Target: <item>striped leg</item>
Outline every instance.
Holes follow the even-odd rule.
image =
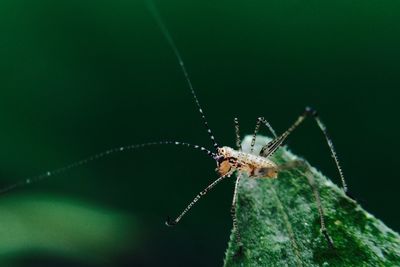
[[[329,235],[327,229],[325,225],[324,212],[320,197],[319,191],[317,185],[316,187],[314,179],[312,175],[309,171],[306,171],[306,176],[311,187],[313,191],[314,196],[317,206],[320,219],[320,230],[321,232],[324,236],[330,248],[334,249],[334,244],[332,239]],[[308,168],[310,167],[309,165]]]
[[[240,135],[240,131],[238,118],[234,118],[235,129],[236,139],[236,146],[239,151],[242,151],[241,140]]]
[[[242,173],[238,173],[236,179],[234,192],[231,209],[231,214],[233,222],[233,229],[236,235],[236,241],[239,246],[239,254],[242,253],[243,248],[243,244],[242,244],[240,231],[238,225],[237,219],[236,210],[238,195],[238,191],[240,180],[242,177]]]
[[[267,120],[263,117],[259,117],[257,120],[251,143],[251,147],[250,154],[252,154],[256,140],[256,137],[260,127],[261,123],[263,123],[270,131],[273,135],[274,139],[275,138],[277,137],[276,133],[272,127]]]
[[[347,194],[347,187],[341,167],[335,150],[331,139],[328,134],[325,126],[322,122],[318,116],[317,112],[311,108],[307,107],[304,112],[287,131],[264,146],[260,152],[260,156],[269,157],[280,147],[290,134],[292,132],[308,117],[313,117],[320,129],[324,135],[327,142],[339,173],[341,179],[344,192]],[[321,202],[320,197],[319,191],[314,181],[313,176],[307,175],[308,182],[312,188],[318,209],[319,215],[320,216],[321,232],[324,236],[327,241],[328,245],[332,248],[334,248],[332,240],[327,231],[324,219],[324,213]]]
[[[318,187],[315,183],[314,177],[310,171],[311,166],[305,161],[301,159],[296,160],[284,163],[281,165],[279,165],[279,170],[282,171],[288,170],[296,168],[299,168],[304,171],[304,175],[306,176],[308,183],[312,189],[315,201],[320,219],[320,231],[325,238],[330,248],[334,249],[334,243],[327,230],[325,222],[323,205],[322,204]]]
[[[171,220],[170,217],[168,217],[166,222],[164,223],[168,226],[173,226],[177,224],[185,215],[197,202],[201,197],[207,194],[209,190],[210,190],[220,182],[227,177],[229,177],[232,175],[233,171],[229,171],[229,172],[215,180],[215,181],[208,186],[195,197],[183,211],[175,220]]]
[[[344,191],[348,196],[348,190],[344,175],[338,159],[337,154],[332,141],[328,134],[326,127],[318,116],[317,112],[313,109],[309,107],[306,107],[304,113],[301,115],[299,117],[291,127],[281,135],[270,142],[263,147],[260,152],[260,156],[268,157],[272,155],[284,142],[291,133],[308,117],[314,118],[316,122],[323,134],[325,138],[330,150],[341,179],[342,185]]]

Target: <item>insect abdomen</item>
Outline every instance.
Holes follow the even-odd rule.
[[[277,178],[277,173],[278,175],[277,169],[272,167],[268,167],[270,168],[258,168],[254,169],[252,177],[265,178]]]
[[[240,166],[238,169],[247,173],[250,177],[265,178],[277,178],[277,165],[272,161],[268,159],[263,157],[242,152],[237,152],[237,160]]]

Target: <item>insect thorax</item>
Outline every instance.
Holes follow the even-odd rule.
[[[218,171],[222,176],[233,169],[241,172],[245,172],[249,177],[266,178],[277,178],[277,165],[270,159],[244,152],[235,150],[232,148],[225,146],[218,149],[218,153],[220,157],[218,164]]]

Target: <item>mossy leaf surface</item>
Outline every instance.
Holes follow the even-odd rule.
[[[279,173],[278,179],[256,179],[245,177],[240,183],[237,210],[238,221],[244,247],[242,255],[237,255],[238,245],[235,241],[235,233],[232,231],[224,262],[224,266],[400,266],[400,238],[398,234],[390,229],[379,220],[365,210],[357,203],[345,195],[344,192],[318,171],[303,160],[290,152],[285,148],[280,148],[273,157],[277,163],[290,166],[294,163],[298,162],[303,164],[294,164],[292,168],[287,168]],[[325,215],[326,227],[334,243],[335,249],[330,248],[320,230],[320,219],[312,187],[309,182],[310,178],[319,190]],[[271,139],[265,137],[258,137],[255,152]],[[243,143],[244,150],[249,149],[251,137],[247,136]]]

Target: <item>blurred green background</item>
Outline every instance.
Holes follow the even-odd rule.
[[[246,1],[155,1],[182,54],[210,124],[220,144],[234,145],[233,117],[239,117],[243,134],[252,132],[257,116],[265,116],[279,132],[285,130],[308,104],[317,108],[327,125],[335,143],[351,190],[364,207],[398,232],[400,228],[398,189],[400,185],[398,170],[399,126],[398,121],[400,42],[399,1],[393,1]],[[209,146],[210,142],[172,51],[161,34],[143,1],[131,0],[98,1],[2,0],[0,4],[0,182],[3,187],[26,177],[50,170],[112,147],[158,140],[180,140]],[[3,195],[0,200],[0,265],[8,266],[221,266],[231,227],[230,210],[233,181],[223,183],[199,203],[177,228],[164,227],[165,216],[176,216],[196,194],[215,178],[215,163],[201,153],[179,147],[166,146],[149,148],[117,154]],[[294,152],[303,156],[338,183],[338,177],[324,139],[311,120],[292,136],[288,144]]]

